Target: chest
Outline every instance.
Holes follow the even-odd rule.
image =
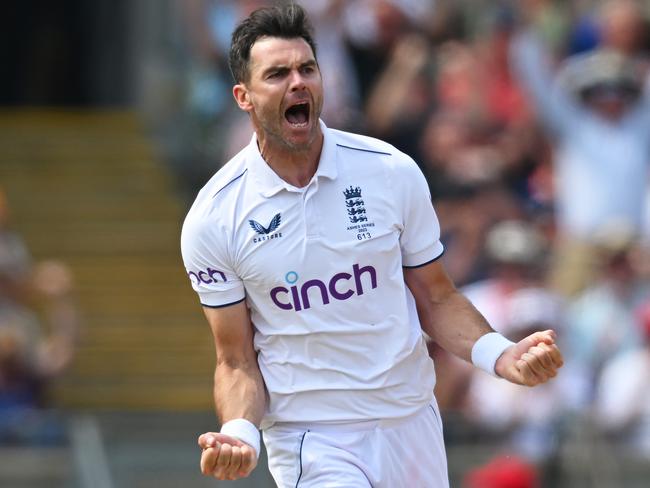
[[[372,265],[377,266],[383,261],[394,261],[400,257],[399,240],[401,229],[401,215],[383,178],[340,177],[335,180],[316,181],[300,191],[282,191],[270,198],[260,199],[238,213],[236,226],[243,231],[237,234],[235,262],[236,270],[247,289],[268,289],[279,284],[289,285],[308,281],[328,283],[334,278],[354,274],[353,270]]]

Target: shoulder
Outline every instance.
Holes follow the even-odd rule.
[[[218,201],[224,199],[224,196],[241,186],[244,177],[248,170],[247,162],[248,146],[243,149],[215,173],[199,192],[195,202],[201,202],[205,200]]]
[[[212,227],[219,222],[223,222],[225,217],[232,214],[235,199],[231,197],[240,190],[245,181],[248,170],[246,158],[246,149],[243,149],[214,174],[198,193],[184,221],[182,234],[193,233],[202,229],[208,225]]]
[[[395,147],[388,143],[379,139],[363,135],[348,132],[334,129],[329,130],[337,146],[343,150],[347,150],[387,156],[393,156],[400,152]]]
[[[374,164],[381,163],[389,170],[415,170],[419,171],[417,165],[411,157],[394,146],[382,140],[372,137],[333,129],[329,129],[340,153],[344,155],[348,155],[360,161],[370,161]]]

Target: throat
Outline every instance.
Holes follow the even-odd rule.
[[[281,179],[298,188],[306,186],[311,180],[317,169],[323,145],[324,135],[317,124],[314,136],[310,138],[308,142],[298,145],[292,144],[281,136],[265,130],[260,126],[255,127],[258,148],[261,156],[267,164]]]
[[[314,156],[310,150],[302,151],[280,151],[272,150],[266,145],[258,145],[261,156],[271,169],[284,181],[298,188],[302,188],[308,185],[317,170],[320,152]]]

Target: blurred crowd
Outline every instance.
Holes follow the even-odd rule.
[[[576,415],[588,415],[605,434],[633,449],[633,455],[650,458],[650,197],[648,171],[650,164],[650,3],[630,0],[347,0],[304,0],[315,27],[319,61],[325,86],[324,120],[329,126],[382,138],[413,157],[426,175],[443,231],[445,266],[456,283],[496,329],[515,341],[540,328],[554,327],[567,362],[557,380],[534,389],[519,388],[476,371],[430,344],[438,372],[437,396],[442,407],[471,425],[476,431],[501,440],[504,449],[517,452],[533,464],[552,457],[566,424]],[[182,168],[189,184],[195,190],[216,169],[214,161],[225,162],[248,142],[252,130],[246,117],[232,101],[227,56],[230,34],[237,21],[267,0],[192,0],[179,3],[189,62],[184,99],[186,116],[192,127]]]
[[[34,263],[22,237],[11,228],[9,206],[5,195],[0,187],[0,446],[29,445],[41,446],[61,443],[65,439],[66,429],[62,418],[51,407],[48,396],[51,381],[61,374],[70,363],[73,357],[78,326],[78,314],[73,292],[72,276],[67,266],[58,261],[50,260]]]

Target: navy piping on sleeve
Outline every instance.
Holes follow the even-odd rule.
[[[404,268],[413,269],[422,267],[434,262],[441,258],[444,254],[445,250],[443,248],[443,251],[436,257],[424,263],[417,265],[411,266],[407,266],[403,265],[402,267]]]
[[[434,408],[430,403],[429,406],[429,407],[433,413],[433,414],[437,421],[439,420],[438,417],[438,416]]]
[[[309,430],[308,430],[303,433],[300,444],[299,458],[300,468],[299,474],[298,478],[296,482],[295,488],[298,488],[298,485],[303,473],[302,458],[302,451],[305,437]]]
[[[353,147],[337,143],[336,145],[339,147],[345,148],[353,150],[372,153],[391,156],[393,155],[390,153],[380,151],[361,148]]]
[[[245,300],[245,297],[241,299],[227,304],[219,305],[213,306],[215,305],[208,305],[201,303],[201,304],[203,307],[215,309],[222,308],[237,304]]]
[[[248,168],[246,168],[241,174],[234,178],[226,184],[215,193],[212,198],[214,198],[224,189],[228,186],[235,181],[240,178],[247,172]]]

